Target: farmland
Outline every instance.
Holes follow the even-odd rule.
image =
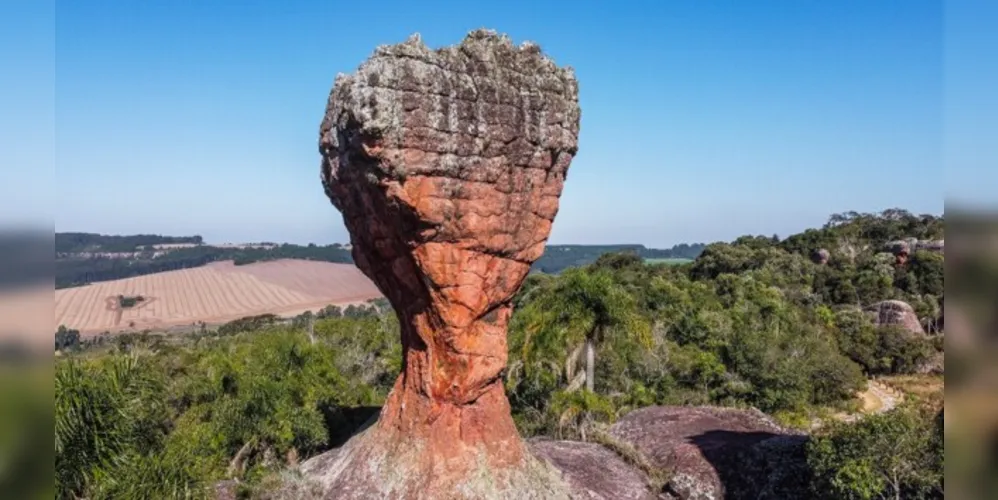
[[[290,315],[309,310],[316,310],[330,304],[345,304],[361,302],[382,296],[374,285],[354,265],[314,261],[284,259],[237,266],[230,261],[218,262],[195,268],[164,272],[59,290],[55,292],[55,326],[62,325],[79,330],[86,336],[107,331],[116,332],[189,326],[201,322],[216,324],[252,315],[268,313]],[[134,297],[140,295],[144,299],[132,307],[122,308],[118,296]]]

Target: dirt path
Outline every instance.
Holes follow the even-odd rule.
[[[865,390],[856,396],[862,401],[861,410],[853,413],[838,413],[832,416],[831,419],[846,422],[854,422],[867,415],[885,413],[895,408],[904,398],[903,393],[875,379],[870,379]],[[811,426],[812,431],[822,427],[825,422],[820,419],[815,419]]]

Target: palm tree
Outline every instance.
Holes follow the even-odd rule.
[[[639,313],[636,300],[622,286],[615,282],[610,271],[606,269],[573,268],[565,271],[556,279],[532,291],[531,298],[522,311],[526,325],[523,357],[526,362],[538,355],[541,359],[568,354],[565,360],[565,375],[569,391],[575,391],[584,381],[587,391],[594,391],[596,349],[610,335],[630,335],[645,343],[650,343],[650,323]],[[579,357],[585,353],[585,372],[576,371]]]

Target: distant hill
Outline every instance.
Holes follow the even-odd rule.
[[[75,232],[67,232],[65,233],[55,233],[55,250],[56,254],[65,253],[98,252],[133,252],[144,247],[151,247],[155,245],[176,244],[183,244],[202,245],[203,241],[201,236],[185,236],[179,237],[155,235],[129,235],[125,236]]]
[[[609,253],[632,253],[642,258],[653,262],[677,259],[696,259],[707,245],[701,243],[691,244],[684,243],[668,249],[651,249],[639,244],[609,245],[548,245],[542,257],[534,263],[532,271],[548,273],[557,273],[567,268],[591,264],[602,255]]]
[[[235,245],[230,244],[216,245],[205,244],[200,236],[177,237],[154,235],[137,235],[123,236],[86,233],[55,233],[55,285],[57,289],[175,270],[200,267],[213,262],[233,261],[236,266],[257,262],[284,259],[294,259],[341,263],[352,263],[349,248],[339,244],[327,245],[307,245],[279,244],[267,242]]]
[[[231,260],[237,266],[251,263],[284,259],[310,260],[337,263],[353,263],[349,247],[341,244],[323,245],[278,244],[269,242],[234,245],[220,245],[206,244],[201,236],[119,235],[106,235],[76,232],[55,234],[55,288],[63,288],[175,270],[195,268],[214,262]],[[651,249],[639,244],[615,245],[548,245],[544,254],[532,267],[534,272],[557,273],[566,268],[590,264],[605,253],[633,252],[642,258],[659,261],[678,259],[695,259],[703,250],[704,244],[679,244],[670,249]]]

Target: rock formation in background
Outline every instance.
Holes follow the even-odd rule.
[[[902,327],[907,331],[913,334],[924,336],[925,332],[917,315],[912,306],[903,301],[897,300],[886,300],[868,306],[865,310],[871,316],[876,326],[890,326],[894,325]]]
[[[822,248],[815,251],[812,255],[812,261],[818,264],[823,265],[827,264],[830,258],[830,252],[826,249]]]
[[[329,496],[339,498],[559,498],[567,492],[556,471],[532,456],[514,428],[501,378],[507,362],[506,328],[512,311],[511,300],[535,260],[541,256],[555,216],[567,171],[576,152],[580,117],[577,82],[571,69],[559,68],[532,43],[514,46],[506,36],[482,29],[470,33],[459,45],[430,51],[416,35],[400,45],[382,46],[352,75],[338,75],[320,128],[321,176],[326,193],[341,213],[351,235],[355,262],[391,302],[400,319],[405,365],[377,421],[339,449],[303,464],[304,473],[323,484]]]
[[[886,250],[893,254],[896,259],[896,265],[901,266],[906,264],[911,252],[911,246],[906,240],[898,240],[887,243]]]
[[[944,240],[940,239],[941,240],[923,240],[919,241],[916,245],[916,250],[921,250],[944,253]]]
[[[896,261],[897,265],[902,266],[906,264],[909,259],[911,254],[916,251],[944,252],[944,240],[919,240],[916,238],[907,238],[905,239],[888,242],[885,249],[896,257]]]

